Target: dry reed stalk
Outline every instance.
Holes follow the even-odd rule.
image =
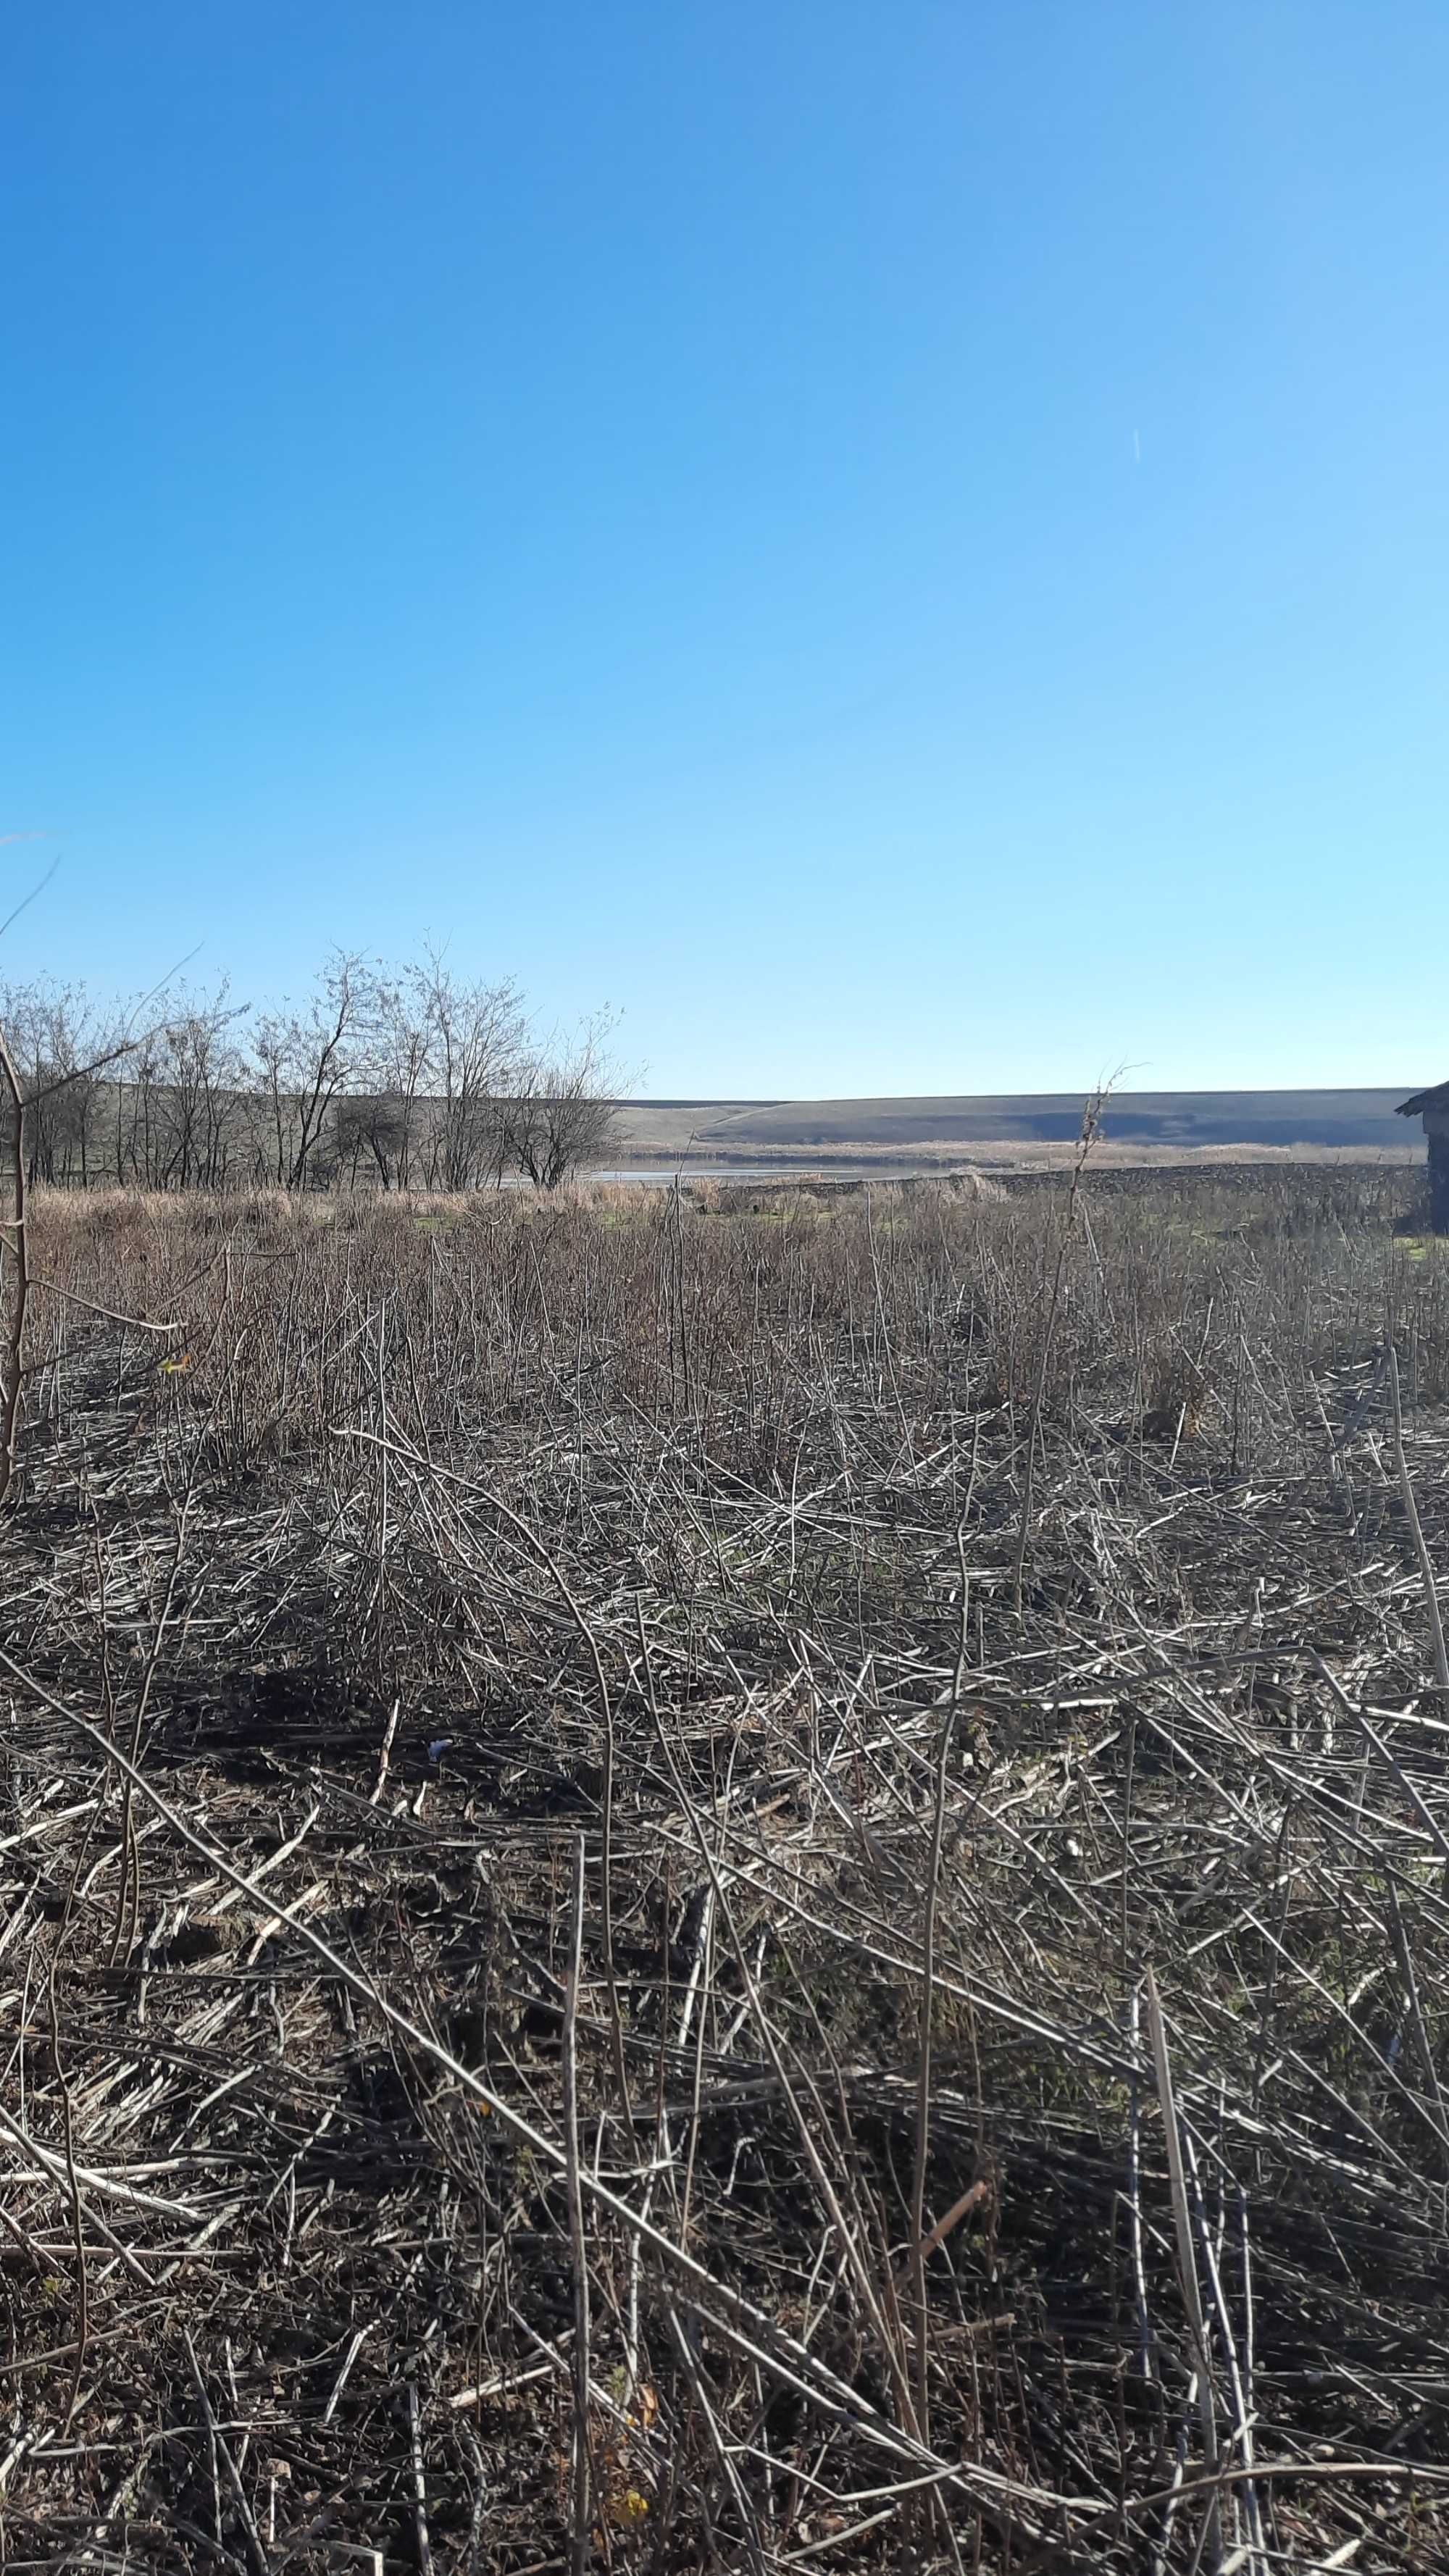
[[[1391,1343],[1388,1347],[1388,1371],[1392,1402],[1394,1452],[1401,1497],[1412,1535],[1429,1625],[1437,1684],[1449,1708],[1449,1651],[1446,1645],[1435,1580],[1405,1454],[1397,1356]]]
[[[566,1973],[563,2030],[563,2133],[574,2295],[573,2391],[573,2485],[571,2555],[575,2576],[582,2576],[590,2556],[593,2482],[590,2431],[590,2306],[587,2240],[581,2180],[578,2098],[577,2021],[582,1964],[586,1859],[582,1835],[575,1843],[569,1962]]]
[[[1167,2038],[1155,1977],[1150,1962],[1144,1972],[1149,2037],[1164,2127],[1180,2283],[1194,2350],[1205,2473],[1210,2481],[1216,2477],[1218,2465],[1217,2416],[1211,2352],[1197,2272],[1193,2232]],[[1213,2570],[1220,2566],[1223,2552],[1217,2491],[1210,2486],[1204,2524],[1208,2563]]]
[[[1364,1177],[1125,1189],[1097,1166],[1044,1365],[1039,1304],[1061,1231],[1040,1198],[961,1207],[928,1194],[813,1210],[641,1205],[361,1210],[35,1203],[27,1455],[6,1520],[0,1935],[11,2057],[0,2073],[10,2444],[7,2547],[130,2552],[172,2575],[234,2507],[202,2441],[183,2324],[267,2552],[369,2551],[400,2499],[416,2557],[416,2464],[434,2563],[569,2557],[581,2520],[555,2465],[552,2388],[583,2390],[594,2457],[587,2540],[616,2563],[898,2563],[904,2548],[1013,2571],[1035,2552],[1118,2576],[1191,2566],[1213,2500],[1228,2559],[1284,2547],[1381,2576],[1443,2540],[1435,2310],[1447,2295],[1439,1994],[1449,1973],[1444,1722],[1420,1692],[1423,1577],[1397,1480],[1382,1324],[1386,1302],[1417,1351],[1412,1489],[1430,1561],[1445,1543],[1449,1295],[1435,1265],[1402,1262]],[[1182,2198],[1220,2396],[1218,2477],[1166,2480],[1197,2347],[1177,2273]],[[1139,2119],[1153,2051],[1132,2017],[1135,1927],[1149,1924],[1182,2173]],[[1013,1610],[1023,1404],[1040,1380],[1029,1587]],[[336,2496],[346,2539],[307,2539],[307,2487]],[[184,1321],[184,1368],[159,1339],[95,1312]],[[83,2262],[90,2310],[82,2360],[64,2310]],[[136,1946],[106,1967],[118,1883]],[[1355,1499],[1324,1479],[1324,1417]],[[581,2272],[589,2299],[586,2361],[570,2316]]]

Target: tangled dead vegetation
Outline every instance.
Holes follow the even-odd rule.
[[[1264,1195],[1173,1185],[992,1203],[938,1193],[762,1218],[645,1199],[315,1212],[281,1202],[40,1202],[23,1454],[0,1552],[3,1693],[0,2476],[5,2566],[77,2569],[569,2568],[1436,2569],[1449,2562],[1448,1690],[1434,1576],[1449,1560],[1449,1264],[1391,1236],[1383,1183],[1314,1179]]]

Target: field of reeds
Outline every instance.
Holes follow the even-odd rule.
[[[1449,1568],[1449,1254],[1395,1231],[1418,1175],[1384,1167],[966,1197],[929,1187],[830,1203],[649,1192],[437,1200],[38,1198],[19,1471],[0,1523],[0,2009],[0,2563],[47,2570],[757,2570],[1437,2570],[1449,2565],[1449,1690],[1438,1589]]]

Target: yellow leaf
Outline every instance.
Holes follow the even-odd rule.
[[[631,2487],[610,2497],[608,2501],[608,2515],[615,2524],[626,2528],[635,2526],[646,2517],[650,2509],[648,2500],[637,2488]]]

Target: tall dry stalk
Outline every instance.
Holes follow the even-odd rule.
[[[27,1102],[6,1036],[0,1030],[0,1082],[5,1102],[6,1148],[12,1166],[6,1178],[10,1203],[9,1217],[0,1222],[0,1376],[0,1507],[8,1498],[14,1478],[25,1371],[25,1354],[31,1271],[28,1237],[27,1182]]]
[[[1058,1241],[1027,1428],[1019,1525],[1012,1570],[1013,1610],[1021,1620],[1024,1567],[1031,1531],[1042,1410],[1062,1292],[1066,1261],[1078,1214],[1080,1186],[1093,1147],[1100,1135],[1103,1113],[1112,1088],[1109,1082],[1090,1095],[1084,1107],[1076,1157],[1072,1169],[1066,1209]]]

